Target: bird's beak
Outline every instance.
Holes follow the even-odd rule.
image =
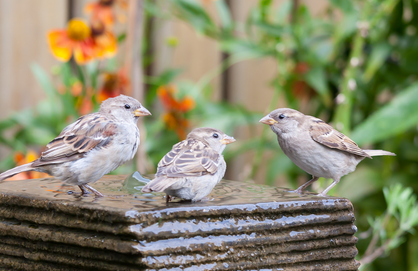
[[[138,108],[138,109],[134,111],[134,115],[137,117],[144,116],[152,115],[151,114],[146,108],[142,107]]]
[[[225,145],[232,143],[236,141],[233,137],[227,135],[226,134],[224,138],[220,140],[221,143]]]
[[[264,123],[262,124],[272,125],[279,122],[277,122],[277,121],[270,117],[268,116],[270,115],[266,115],[266,116],[262,118],[259,122]]]

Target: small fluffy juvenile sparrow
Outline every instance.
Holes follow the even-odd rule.
[[[381,150],[361,150],[356,143],[349,138],[321,120],[311,116],[305,115],[298,111],[286,108],[281,108],[273,111],[261,119],[260,122],[269,125],[271,129],[277,136],[279,144],[284,153],[299,167],[308,173],[312,175],[312,179],[297,189],[296,192],[301,193],[308,186],[314,182],[320,177],[333,178],[333,183],[322,192],[319,196],[326,196],[329,190],[339,182],[341,177],[354,171],[358,163],[366,157],[385,155],[396,156],[393,153]]]
[[[159,163],[155,179],[148,183],[141,191],[146,193],[153,192],[164,192],[167,194],[166,201],[170,202],[170,196],[178,197],[186,200],[199,201],[208,195],[225,174],[226,166],[222,153],[227,144],[234,142],[234,138],[227,135],[220,130],[209,128],[197,128],[190,132],[186,139],[174,145],[171,151],[164,156]]]
[[[99,192],[87,184],[95,182],[103,176],[134,157],[140,142],[140,135],[136,124],[140,116],[152,115],[136,99],[123,95],[105,100],[101,105],[99,112],[86,115],[64,128],[60,135],[49,143],[40,158],[32,162],[12,169],[0,174],[0,181],[26,171],[37,171],[47,173],[69,184],[78,185],[84,194],[88,193],[87,189],[91,191],[97,196],[104,196]]]

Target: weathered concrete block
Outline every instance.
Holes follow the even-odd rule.
[[[137,178],[122,176],[106,176],[93,186],[105,194],[106,198],[82,197],[67,192],[73,187],[61,187],[61,182],[52,178],[7,182],[0,184],[0,267],[27,270],[258,270],[357,270],[360,264],[353,259],[357,255],[353,207],[346,198],[321,198],[311,195],[300,196],[282,189],[237,181],[222,181],[211,194],[212,201],[199,203],[173,202],[166,204],[162,195],[142,194],[140,189],[143,184]]]

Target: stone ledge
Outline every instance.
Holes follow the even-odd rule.
[[[61,187],[61,182],[51,178],[1,183],[0,200],[0,268],[19,268],[25,270],[117,270],[151,270],[161,268],[168,270],[243,270],[257,269],[276,270],[281,268],[285,270],[357,270],[359,265],[354,258],[357,254],[354,221],[353,206],[346,198],[320,198],[310,194],[298,195],[279,188],[231,181],[222,181],[211,194],[213,201],[194,203],[177,201],[166,204],[162,195],[144,194],[139,191],[144,184],[141,178],[129,176],[106,176],[93,186],[107,196],[105,198],[83,197],[69,191],[73,187]]]

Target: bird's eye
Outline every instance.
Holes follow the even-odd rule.
[[[282,113],[280,116],[279,114],[279,119],[284,119],[285,117],[284,113],[283,115]]]
[[[124,104],[126,105],[124,106],[126,109],[130,109],[132,107],[128,104]]]
[[[213,136],[214,138],[218,138],[220,136],[216,133],[214,133]]]

